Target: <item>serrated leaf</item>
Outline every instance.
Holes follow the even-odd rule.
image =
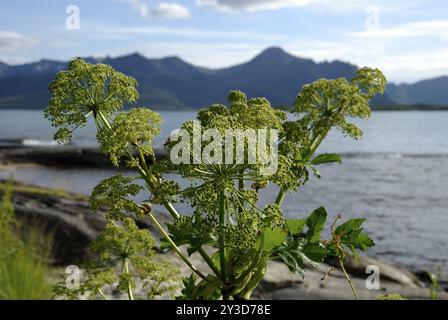
[[[304,275],[304,268],[305,268],[303,260],[302,260],[300,255],[292,253],[288,251],[283,251],[278,253],[280,257],[287,266],[290,272],[300,275],[303,279]]]
[[[349,246],[352,246],[363,251],[364,251],[371,247],[375,245],[374,241],[367,234],[363,232],[363,229],[359,229],[354,231],[342,239],[342,243],[343,243]]]
[[[189,277],[182,278],[183,289],[181,291],[181,296],[176,297],[176,300],[189,300],[194,299],[193,294],[195,290],[196,286],[196,276],[193,272]]]
[[[364,223],[366,219],[364,218],[353,218],[340,225],[336,228],[335,233],[340,236],[344,234],[347,234],[361,227],[363,223]]]
[[[334,154],[324,153],[326,154],[321,154],[317,156],[312,160],[311,159],[311,164],[316,165],[324,164],[325,163],[335,163],[333,162],[341,163],[342,161],[342,159],[340,155],[338,154]]]
[[[361,227],[365,220],[364,218],[354,218],[356,219],[351,219],[337,227],[335,231],[336,234],[341,237],[341,242],[350,248],[354,251],[354,249],[359,249],[363,251],[367,250],[370,247],[374,246],[374,241],[365,233]]]
[[[304,273],[305,263],[317,267],[322,261],[326,255],[326,249],[320,244],[307,242],[307,240],[303,238],[295,238],[290,235],[283,244],[277,248],[276,252],[283,261],[287,266],[290,271],[304,277]]]
[[[307,234],[306,235],[307,239],[311,242],[316,242],[320,241],[320,234],[324,227],[325,222],[327,217],[327,213],[325,209],[322,207],[319,208],[313,211],[307,219],[306,224],[308,228]]]
[[[290,271],[299,275],[303,278],[304,276],[304,256],[301,251],[306,241],[305,239],[294,239],[290,236],[287,241],[282,245],[278,248],[276,252],[283,261],[287,266]]]
[[[287,227],[290,234],[295,235],[302,233],[307,221],[306,219],[287,219],[286,222]]]

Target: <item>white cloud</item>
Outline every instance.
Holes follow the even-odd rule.
[[[26,47],[33,45],[35,42],[34,40],[30,38],[15,32],[9,31],[4,31],[0,30],[0,49],[3,51],[18,51]]]
[[[424,37],[430,37],[448,41],[448,20],[434,20],[432,21],[423,21],[404,24],[388,28],[382,28],[366,30],[361,32],[354,32],[347,34],[350,36],[359,38],[363,38],[387,40],[391,40],[399,38]]]
[[[199,6],[212,8],[225,11],[238,11],[243,10],[250,11],[269,10],[273,10],[287,7],[302,6],[308,5],[310,3],[314,1],[310,0],[196,0],[196,4]]]
[[[294,7],[313,7],[319,10],[331,8],[331,10],[341,12],[346,12],[349,10],[363,10],[372,3],[368,0],[291,0],[196,0],[195,2],[197,6],[202,7],[211,8],[216,10],[229,12],[238,11],[249,11],[247,12],[260,11],[275,10]],[[381,8],[385,9],[385,11],[389,11],[392,6],[389,1],[382,4],[383,0],[381,0]]]
[[[448,45],[442,46],[438,46],[429,51],[425,46],[408,47],[405,54],[399,43],[395,46],[381,40],[373,41],[372,39],[355,38],[344,41],[302,41],[289,44],[284,47],[288,51],[298,56],[309,58],[319,62],[333,60],[339,60],[349,62],[361,67],[364,66],[380,68],[391,82],[404,82],[408,83],[448,74]]]
[[[247,31],[231,31],[211,30],[207,30],[191,28],[154,27],[110,27],[106,28],[100,26],[92,36],[99,37],[104,36],[110,38],[115,38],[113,37],[121,38],[132,35],[139,36],[143,35],[152,36],[159,36],[157,35],[191,38],[222,38],[243,39],[258,40],[271,41],[284,40],[288,38],[284,35],[268,34],[263,34]]]
[[[152,58],[160,58],[170,56],[178,56],[192,64],[202,67],[212,68],[214,69],[227,67],[245,62],[252,58],[263,50],[265,46],[261,44],[252,44],[228,42],[215,42],[211,43],[193,42],[153,42],[142,45],[138,50],[145,55]]]
[[[162,2],[153,7],[148,6],[144,1],[140,0],[121,0],[121,2],[125,2],[130,4],[139,14],[141,17],[148,18],[153,18],[176,19],[185,19],[190,18],[190,13],[187,7],[183,6],[179,4],[175,3]]]

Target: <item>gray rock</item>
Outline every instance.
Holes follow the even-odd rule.
[[[381,279],[386,280],[413,287],[423,287],[423,284],[416,275],[411,272],[403,267],[392,265],[384,262],[377,259],[372,258],[363,256],[356,258],[352,256],[347,256],[345,260],[344,266],[348,273],[354,276],[364,278],[367,276],[366,271],[367,266],[373,265],[378,267],[380,272]],[[338,268],[339,266],[337,259],[330,258],[332,259],[326,259],[326,262],[330,265]]]
[[[54,239],[53,258],[55,264],[78,264],[86,261],[89,257],[89,253],[88,246],[104,228],[106,223],[104,216],[104,212],[92,213],[86,200],[76,195],[59,196],[48,194],[44,192],[37,192],[15,191],[12,196],[12,200],[15,210],[15,214],[20,220],[42,226],[45,232],[51,233]],[[136,222],[141,227],[149,228],[155,237],[161,237],[157,230],[145,219],[141,219]],[[162,214],[156,212],[155,214],[162,222],[167,220],[167,217]]]

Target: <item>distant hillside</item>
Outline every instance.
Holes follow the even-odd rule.
[[[448,105],[448,76],[440,77],[428,80],[421,81],[414,84],[408,84],[396,85],[392,84],[388,86],[387,93],[393,100],[400,104],[408,105],[409,104],[447,105]]]
[[[197,109],[213,103],[225,103],[229,90],[238,89],[245,91],[250,97],[261,96],[267,97],[275,106],[291,105],[303,85],[320,78],[351,77],[358,68],[354,65],[339,61],[317,63],[312,60],[296,57],[287,53],[280,48],[273,47],[265,50],[249,62],[223,69],[213,70],[194,66],[175,56],[161,59],[149,59],[137,53],[117,58],[85,58],[91,62],[103,62],[111,65],[116,69],[138,79],[140,96],[139,104],[158,110],[178,110]],[[66,67],[67,62],[42,60],[34,63],[12,66],[0,62],[0,108],[44,109],[49,99],[48,85],[56,73]],[[386,94],[375,98],[374,105],[381,106],[391,106],[401,104],[429,104],[448,105],[448,91],[441,89],[448,83],[448,77],[420,82],[414,85],[390,85]]]

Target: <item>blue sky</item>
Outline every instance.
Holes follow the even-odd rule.
[[[0,4],[0,61],[14,64],[38,60],[43,58],[67,60],[75,56],[119,56],[138,51],[148,57],[162,57],[176,55],[195,65],[214,68],[230,66],[248,60],[265,48],[271,46],[280,46],[292,54],[320,61],[338,59],[360,65],[381,68],[389,79],[396,82],[412,82],[422,79],[448,74],[448,0],[396,0],[392,1],[336,0],[98,0],[3,0]],[[65,11],[69,5],[75,5],[79,10],[79,29],[67,28],[66,20],[74,15]]]

